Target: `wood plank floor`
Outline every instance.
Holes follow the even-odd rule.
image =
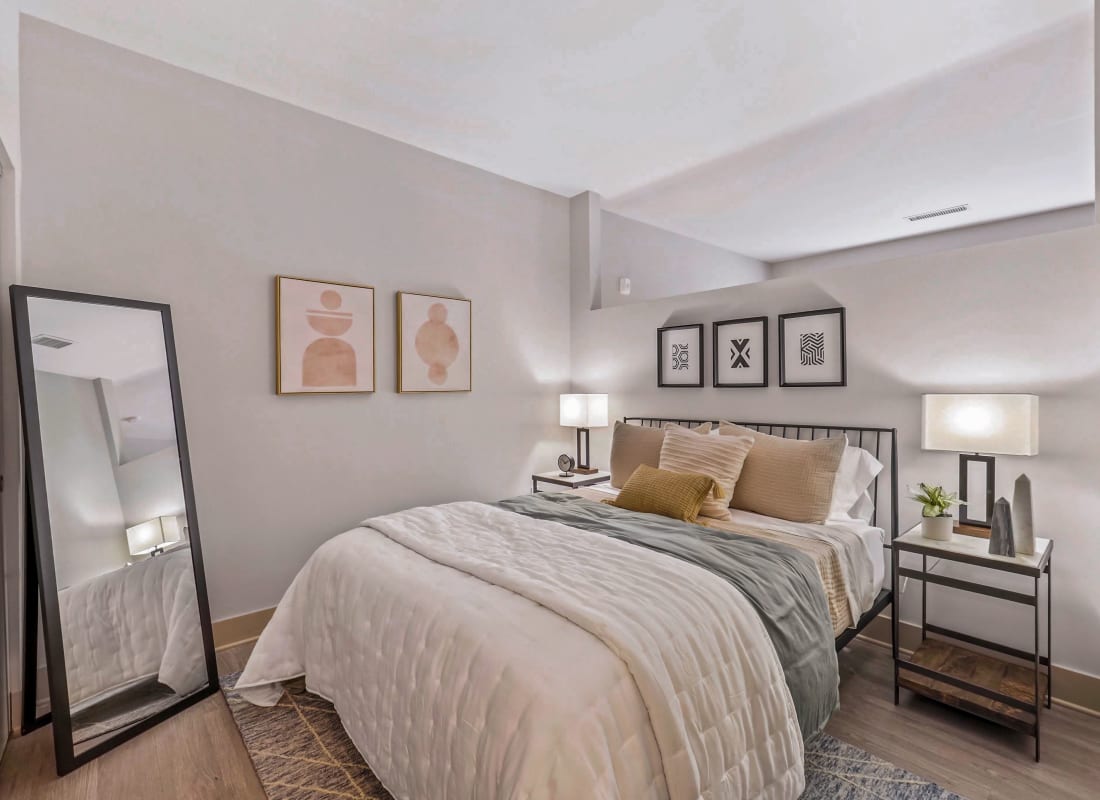
[[[900,707],[892,703],[892,669],[887,649],[856,640],[841,655],[841,705],[828,726],[827,732],[974,800],[1083,800],[1100,796],[1100,719],[1058,707],[1044,715],[1043,762],[1033,763],[1031,739],[904,692]],[[54,773],[51,735],[48,727],[12,741],[0,766],[0,799],[9,800],[160,800],[171,797],[192,800],[264,800],[264,794],[224,701],[219,694],[204,701],[60,780]],[[252,647],[246,645],[219,653],[219,670],[224,674],[240,670]]]

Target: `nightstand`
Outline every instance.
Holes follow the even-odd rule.
[[[941,542],[923,538],[919,526],[894,540],[892,550],[894,598],[899,597],[900,578],[922,581],[921,644],[908,660],[899,653],[899,617],[895,609],[893,637],[895,705],[899,700],[900,687],[1035,737],[1035,761],[1039,761],[1041,708],[1051,706],[1051,562],[1053,541],[1036,537],[1034,554],[1009,557],[988,554],[988,539],[956,532],[950,541]],[[927,622],[927,589],[931,583],[1031,607],[1034,611],[1034,650],[1020,650]],[[1033,592],[1021,592],[928,572],[928,558],[964,563],[1033,579]],[[1047,580],[1046,605],[1046,655],[1040,653],[1040,579],[1045,573]],[[921,556],[921,570],[899,567],[900,553],[914,553]],[[990,651],[1010,657],[1006,659],[992,655]]]
[[[569,488],[585,487],[608,482],[611,477],[610,472],[600,471],[593,474],[575,474],[567,477],[561,476],[559,470],[548,472],[532,474],[532,489],[535,493],[539,492],[539,483],[546,483]]]

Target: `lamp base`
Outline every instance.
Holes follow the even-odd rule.
[[[594,467],[584,467],[578,466],[574,468],[574,472],[579,474],[588,475],[594,474],[600,471],[599,469]]]
[[[994,502],[995,498],[995,458],[991,456],[984,456],[977,454],[960,454],[959,461],[959,495],[962,502],[959,508],[959,523],[963,525],[991,529]],[[980,507],[984,504],[985,512],[985,519],[976,519],[969,517],[968,512],[969,503],[974,499],[969,497],[968,484],[969,463],[985,464],[986,480],[984,503],[974,503]]]

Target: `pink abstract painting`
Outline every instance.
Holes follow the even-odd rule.
[[[471,301],[463,299],[399,292],[397,301],[399,326],[398,359],[398,392],[443,392],[470,391],[472,387],[471,332]]]
[[[276,278],[277,316],[277,394],[374,392],[375,369],[374,356],[374,291],[372,287],[280,276]]]

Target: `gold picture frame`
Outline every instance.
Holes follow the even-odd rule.
[[[370,394],[376,391],[377,376],[376,339],[376,292],[374,286],[293,276],[276,275],[275,282],[276,395]],[[356,290],[350,298],[336,289],[318,290],[317,300],[324,308],[310,308],[305,296],[307,289],[299,284],[315,284],[320,286]],[[292,293],[301,315],[295,321],[283,320]],[[348,338],[357,316],[369,316],[369,325],[362,325]],[[367,353],[370,358],[370,369],[364,373],[361,369],[362,356]],[[291,357],[301,360],[301,369],[288,368]],[[343,310],[348,299],[352,301],[352,311]],[[369,292],[369,302],[359,294]]]
[[[396,295],[396,318],[397,352],[396,386],[398,394],[472,392],[472,303],[471,299],[416,292],[398,291]],[[410,333],[405,324],[411,313],[424,318],[411,342],[404,341]],[[416,339],[421,339],[422,347],[434,347],[440,359],[429,363],[416,347]],[[450,325],[455,322],[464,322],[463,331],[457,331]],[[464,306],[464,317],[457,320],[451,318],[452,312],[462,312]],[[451,353],[451,337],[454,337],[455,353]],[[406,365],[406,355],[410,363]]]

